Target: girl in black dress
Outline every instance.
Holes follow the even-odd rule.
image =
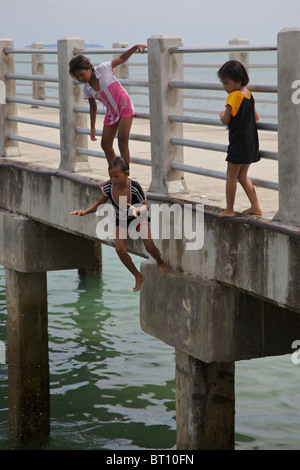
[[[225,90],[229,95],[226,104],[226,108],[220,115],[221,122],[228,125],[229,135],[229,143],[226,161],[228,162],[227,170],[226,193],[226,200],[227,204],[226,209],[218,215],[222,217],[230,217],[235,216],[234,205],[236,190],[236,180],[238,180],[242,186],[251,203],[250,208],[245,210],[244,213],[262,216],[262,211],[260,207],[255,189],[247,175],[251,163],[259,161],[259,146],[256,122],[259,118],[258,114],[255,108],[255,103],[252,95],[246,87],[249,81],[249,78],[246,70],[240,62],[235,60],[230,60],[221,67],[218,72],[219,79],[222,83]]]

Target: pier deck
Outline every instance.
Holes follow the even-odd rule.
[[[179,197],[201,203],[216,206],[221,208],[225,207],[225,180],[187,173],[184,175],[189,193]],[[52,169],[58,169],[60,160],[59,151],[26,143],[18,142],[21,156],[14,159],[15,161],[32,163],[48,167]],[[184,159],[186,164],[226,172],[225,153],[192,148],[184,148]],[[217,127],[200,125],[184,124],[184,138],[188,139],[227,144],[228,140],[226,127]],[[33,137],[37,139],[59,144],[59,131],[39,126],[27,125],[19,122],[19,136]],[[272,181],[277,181],[278,175],[278,165],[277,161],[263,159],[250,167],[249,176]],[[257,191],[263,212],[263,218],[271,219],[278,210],[278,191],[258,187]],[[29,117],[46,121],[59,122],[59,110],[43,108],[31,108],[27,106],[18,106],[18,116]],[[105,158],[89,157],[90,171],[76,174],[102,180],[107,177],[107,166]],[[147,190],[151,182],[151,167],[132,163],[131,168],[131,177],[139,181],[143,188]],[[276,132],[259,131],[260,149],[277,152],[278,141]],[[132,157],[139,157],[151,161],[150,144],[131,140],[129,144]],[[131,130],[132,134],[150,135],[150,124],[147,120],[135,118]],[[241,212],[249,206],[247,198],[242,189],[238,184],[235,207],[237,212]],[[89,150],[100,151],[100,136],[96,142],[92,142],[89,138]],[[103,116],[97,116],[97,130],[102,130]],[[117,141],[114,148],[118,155]]]

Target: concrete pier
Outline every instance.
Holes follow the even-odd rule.
[[[212,130],[207,126],[189,128],[181,125],[171,125],[168,119],[169,113],[181,113],[181,93],[168,87],[168,80],[181,78],[181,58],[168,53],[169,48],[181,46],[180,38],[158,36],[149,39],[151,134],[151,146],[147,155],[152,164],[145,168],[130,165],[131,176],[141,182],[148,195],[150,210],[162,203],[168,210],[174,203],[182,215],[184,204],[203,203],[203,218],[199,230],[203,231],[203,242],[197,248],[188,249],[190,240],[185,232],[180,238],[175,237],[175,219],[170,219],[170,238],[164,239],[161,232],[155,241],[171,270],[164,278],[151,260],[143,261],[141,269],[145,277],[140,294],[140,316],[142,330],[175,348],[176,358],[177,449],[234,449],[234,363],[238,360],[291,353],[293,341],[300,336],[299,260],[300,256],[299,218],[296,213],[299,206],[298,161],[298,127],[290,125],[290,104],[286,115],[284,106],[279,127],[279,170],[280,174],[279,209],[276,192],[261,190],[258,195],[265,214],[260,219],[246,217],[238,211],[247,207],[241,193],[237,194],[237,217],[225,219],[217,217],[225,198],[224,183],[196,176],[183,178],[182,173],[172,169],[172,163],[184,160],[182,150],[170,144],[171,133],[176,132],[178,137],[199,133],[210,140],[212,134],[217,142],[227,142],[227,132],[222,128]],[[79,139],[74,146],[76,127],[85,125],[74,121],[74,107],[81,103],[80,89],[68,79],[66,83],[61,79],[63,87],[60,136],[61,152],[53,158],[47,151],[26,150],[20,143],[21,157],[9,159],[7,106],[3,110],[3,156],[0,160],[0,263],[5,266],[7,282],[9,390],[11,434],[19,439],[47,434],[49,429],[49,381],[47,341],[46,271],[58,269],[97,269],[96,243],[115,244],[111,239],[97,239],[98,216],[74,217],[69,213],[76,209],[86,207],[99,198],[99,185],[107,180],[107,161],[80,159],[76,152],[76,145],[85,145]],[[280,56],[299,54],[288,48],[290,36],[294,42],[300,32],[292,30],[279,34]],[[74,51],[71,40],[60,40],[60,71]],[[264,161],[253,167],[253,172],[277,175],[272,162]],[[129,240],[128,250],[147,259],[141,240]],[[205,165],[208,153],[191,150],[185,158],[192,161],[196,156],[198,165]],[[261,136],[272,150],[277,147],[277,138],[263,132]],[[209,159],[225,169],[224,158],[212,152]],[[197,222],[195,206],[191,212],[192,227]],[[282,78],[278,97],[284,97]],[[289,66],[297,61],[289,57]]]

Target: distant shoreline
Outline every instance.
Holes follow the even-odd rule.
[[[46,44],[40,43],[43,44],[44,48],[52,48],[57,47],[57,43],[53,44]],[[97,44],[85,44],[85,47],[105,47],[105,46]],[[27,45],[23,47],[27,48],[32,48],[32,46],[30,45]]]

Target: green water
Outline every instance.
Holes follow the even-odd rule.
[[[176,449],[175,398],[175,376],[174,349],[142,332],[139,323],[139,294],[132,292],[134,281],[119,261],[113,249],[103,245],[103,276],[96,279],[81,279],[76,271],[48,272],[49,350],[51,393],[51,435],[45,443],[34,442],[24,447],[29,449],[126,450],[155,449]],[[300,407],[299,388],[300,366],[292,363],[290,355],[236,363],[236,450],[265,449],[291,450],[300,448]],[[0,450],[25,448],[8,438],[7,367],[0,364]],[[0,267],[0,340],[6,341],[6,318],[4,269]],[[141,258],[133,257],[137,264],[141,263]]]

